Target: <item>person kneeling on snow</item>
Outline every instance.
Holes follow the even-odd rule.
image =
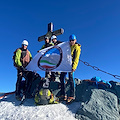
[[[22,47],[17,49],[14,53],[15,54],[14,61],[14,65],[17,69],[17,76],[16,89],[16,93],[15,91],[16,98],[17,100],[21,100],[20,92],[21,90],[21,86],[22,76],[23,78],[26,71],[25,67],[28,65],[32,58],[32,56],[29,50],[27,49],[28,45],[28,41],[27,40],[23,40],[22,45]]]

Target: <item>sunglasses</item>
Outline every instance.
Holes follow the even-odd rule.
[[[28,45],[22,44],[23,46],[27,46]]]
[[[70,41],[70,42],[75,40],[73,39],[71,40]]]

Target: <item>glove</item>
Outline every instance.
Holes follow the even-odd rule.
[[[20,70],[23,72],[27,70],[22,66],[20,66]]]

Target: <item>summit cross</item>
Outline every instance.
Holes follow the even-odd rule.
[[[46,34],[39,37],[38,38],[39,43],[40,42],[46,39],[44,38],[47,37],[50,39],[52,36],[53,35],[57,36],[63,34],[64,33],[64,29],[62,28],[59,29],[55,31],[53,31],[53,23],[52,22],[48,24],[48,32]]]

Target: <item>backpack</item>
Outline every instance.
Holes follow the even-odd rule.
[[[51,93],[49,89],[46,89],[42,88],[37,94],[36,92],[35,99],[34,98],[36,105],[44,105],[48,104],[50,99]]]
[[[98,87],[99,84],[99,87],[106,88],[111,88],[112,86],[110,83],[104,80],[103,80],[99,77],[96,76],[94,77],[90,80],[95,82]]]
[[[57,102],[58,104],[57,99],[51,92],[47,87],[47,89],[43,88],[41,88],[40,91],[35,94],[35,98],[34,98],[36,106],[37,105],[42,105],[53,104],[57,104]]]
[[[18,67],[15,62],[15,58],[17,50],[21,48],[17,48],[13,53],[13,58],[12,56],[13,61],[13,65],[16,67]],[[21,52],[22,54],[22,49]]]
[[[101,78],[96,76],[92,78],[91,81],[100,82],[101,82]]]
[[[38,91],[36,92],[34,100],[35,100],[35,104],[38,105],[44,105],[58,103],[57,100],[58,100],[57,97],[56,98],[50,90],[50,85],[49,87],[50,82],[48,78],[43,78],[41,79],[42,81],[42,85]]]

